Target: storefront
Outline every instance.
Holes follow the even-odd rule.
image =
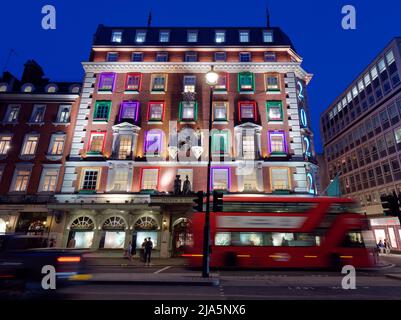
[[[386,238],[390,245],[392,250],[396,250],[401,251],[401,229],[399,219],[396,217],[382,217],[378,218],[370,218],[370,224],[372,228],[375,238],[377,244],[381,239],[382,243]]]

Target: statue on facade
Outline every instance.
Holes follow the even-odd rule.
[[[190,183],[188,175],[186,175],[186,179],[183,184],[183,194],[186,195],[187,195],[191,193],[191,181]]]
[[[180,175],[176,175],[176,179],[174,181],[174,195],[178,195],[181,194],[181,182]]]

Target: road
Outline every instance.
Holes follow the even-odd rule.
[[[215,301],[226,300],[260,300],[293,299],[382,299],[390,300],[401,299],[401,280],[387,277],[386,274],[392,274],[401,275],[401,256],[393,256],[389,257],[382,257],[382,262],[394,264],[381,270],[358,270],[356,274],[356,290],[344,290],[341,285],[343,277],[342,272],[303,270],[226,270],[213,271],[220,279],[220,285],[216,286],[168,285],[119,284],[115,283],[105,284],[81,284],[55,289],[47,298],[65,299],[128,300],[211,300]],[[199,272],[179,266],[153,266],[149,267],[139,266],[114,267],[108,266],[96,266],[91,269],[91,273],[131,273],[178,274]],[[37,298],[36,293],[32,295],[26,293],[22,296],[26,299]]]

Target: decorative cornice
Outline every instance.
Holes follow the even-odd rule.
[[[54,102],[61,101],[59,102],[70,101],[74,101],[80,96],[77,94],[39,94],[31,93],[33,94],[21,93],[1,93],[0,96],[0,100],[14,100],[27,101],[25,100],[32,101],[50,101]]]
[[[135,72],[150,73],[155,72],[178,73],[206,73],[210,70],[211,66],[214,66],[214,70],[218,72],[236,73],[241,72],[265,73],[272,72],[287,73],[291,72],[295,73],[297,77],[309,82],[313,75],[307,72],[301,67],[301,63],[297,62],[272,62],[250,63],[232,62],[228,63],[208,62],[182,62],[180,63],[172,62],[90,62],[84,62],[83,65],[85,72],[92,72],[96,73],[105,72],[113,72],[120,73]]]

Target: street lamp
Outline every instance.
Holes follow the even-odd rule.
[[[204,231],[203,254],[202,277],[207,278],[209,277],[210,267],[210,186],[211,164],[212,158],[211,151],[212,135],[211,137],[212,123],[212,115],[213,93],[213,87],[217,84],[219,75],[214,71],[213,66],[212,66],[210,71],[206,73],[205,77],[206,83],[210,86],[209,113],[209,128],[208,135],[209,133],[208,152],[207,179],[206,194],[206,203],[205,220]]]

